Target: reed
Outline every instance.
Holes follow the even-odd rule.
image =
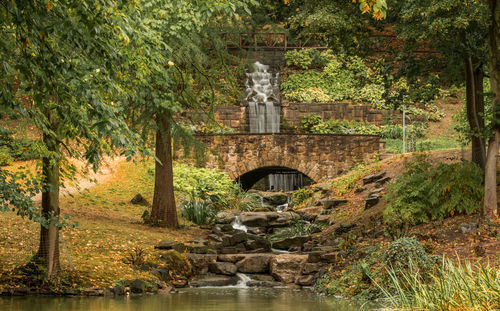
[[[500,270],[496,267],[482,265],[478,263],[462,262],[457,263],[449,259],[444,259],[439,267],[435,272],[428,274],[422,272],[411,263],[409,270],[403,271],[392,269],[388,271],[390,282],[390,289],[379,286],[385,297],[387,306],[394,310],[438,310],[442,311],[457,310],[500,310]]]

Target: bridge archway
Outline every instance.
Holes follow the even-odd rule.
[[[264,166],[249,171],[243,174],[236,178],[236,182],[240,183],[241,187],[246,191],[250,189],[259,181],[268,176],[272,174],[298,174],[302,175],[304,180],[306,180],[306,183],[314,183],[315,181],[310,177],[302,172],[295,169],[283,166]],[[278,188],[274,190],[279,190]],[[297,183],[297,187],[299,186]]]

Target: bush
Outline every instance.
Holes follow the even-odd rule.
[[[483,194],[483,172],[477,165],[467,162],[449,164],[441,163],[433,165],[426,155],[419,155],[414,160],[405,163],[406,170],[389,188],[389,192],[386,199],[389,203],[383,215],[386,223],[400,228],[406,225],[414,225],[428,222],[432,220],[440,220],[458,214],[471,214],[481,209]]]
[[[421,243],[414,237],[402,237],[391,243],[384,253],[384,260],[385,264],[396,269],[408,268],[411,262],[412,263],[421,268],[430,269],[434,263],[434,262],[425,250]]]
[[[11,155],[10,150],[8,147],[4,146],[0,146],[0,166],[3,166],[8,165],[12,163],[13,159]]]
[[[181,203],[181,213],[184,218],[189,221],[195,224],[200,225],[205,225],[213,223],[216,219],[217,211],[214,209],[212,204],[206,201],[198,200],[192,196],[191,200],[185,201]]]
[[[208,201],[215,205],[218,209],[228,207],[228,198],[234,195],[238,188],[227,174],[227,173],[214,169],[198,168],[182,163],[175,162],[173,170],[174,176],[174,189],[178,197],[185,200],[189,200],[191,196],[203,201]],[[150,176],[154,176],[154,165],[148,169],[148,173]]]
[[[311,189],[303,188],[293,193],[290,200],[290,203],[292,206],[296,206],[302,203],[311,197],[314,193],[315,192]]]
[[[319,115],[311,114],[302,117],[302,119],[300,128],[303,132],[317,134],[349,134],[372,135],[381,135],[382,128],[368,122],[362,122],[343,120],[335,120],[331,119],[324,122]]]
[[[291,66],[306,70],[312,68],[323,68],[326,64],[330,56],[326,53],[321,53],[315,49],[302,49],[300,50],[293,50],[286,52],[285,56],[286,64],[287,66]]]
[[[312,88],[307,88],[297,91],[292,92],[287,95],[287,98],[291,101],[309,103],[323,103],[332,101],[332,99],[324,89],[311,87]]]

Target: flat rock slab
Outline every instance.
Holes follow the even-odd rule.
[[[308,258],[308,255],[282,254],[273,257],[270,262],[270,274],[277,280],[283,283],[288,284],[295,283],[297,276],[299,276]]]
[[[363,184],[365,185],[379,180],[383,178],[386,174],[385,172],[382,172],[378,174],[369,175],[363,178]]]
[[[308,242],[310,240],[310,236],[297,236],[293,237],[287,238],[286,239],[279,241],[273,242],[272,245],[273,248],[283,250],[288,250],[291,248],[298,247],[302,247],[304,243]]]
[[[191,287],[216,287],[236,285],[240,279],[236,276],[213,275],[207,275],[195,279],[190,282]]]
[[[269,263],[274,254],[248,254],[241,260],[236,263],[239,272],[246,273],[267,273],[269,270]]]
[[[212,262],[208,264],[208,268],[210,272],[217,274],[227,275],[232,276],[236,274],[238,268],[235,264],[227,262]]]

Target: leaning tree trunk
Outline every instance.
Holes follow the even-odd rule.
[[[161,226],[165,226],[170,228],[174,228],[178,227],[178,222],[177,211],[175,201],[173,181],[172,144],[169,122],[162,116],[157,119],[158,125],[158,129],[156,135],[156,148],[155,153],[158,160],[155,165],[155,177],[154,194],[151,218],[153,222]]]
[[[474,61],[470,57],[465,60],[466,86],[466,109],[468,122],[472,133],[471,141],[472,143],[472,162],[478,164],[483,169],[485,168],[486,156],[486,145],[484,136],[484,94],[483,83],[484,75],[481,70],[480,66],[475,66],[479,68],[474,68]]]
[[[57,157],[58,145],[57,139],[53,136],[49,134],[43,134],[43,141],[52,156],[43,157],[42,162],[43,185],[42,200],[42,215],[49,220],[48,224],[41,227],[39,248],[34,260],[38,264],[45,268],[48,278],[55,275],[60,271],[59,250],[59,229],[58,224],[60,212],[59,205],[59,158]],[[52,124],[52,130],[57,133],[57,125],[54,121]],[[49,118],[50,121],[50,114],[48,114]]]
[[[485,168],[485,184],[484,211],[485,218],[498,218],[499,214],[497,203],[497,159],[500,142],[500,126],[499,122],[500,116],[500,43],[500,6],[497,0],[489,0],[489,5],[491,17],[491,22],[488,35],[489,39],[490,55],[490,73],[491,89],[494,94],[493,103],[494,120],[493,135],[490,139],[488,149]]]

